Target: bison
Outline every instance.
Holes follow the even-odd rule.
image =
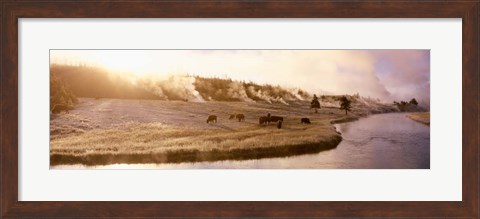
[[[262,116],[260,117],[259,118],[259,124],[268,124],[268,117]]]
[[[310,119],[308,118],[301,118],[301,123],[304,124],[311,124]]]
[[[235,114],[231,114],[229,118],[229,120],[233,119],[237,116]]]
[[[283,117],[277,116],[270,116],[269,118],[269,122],[275,122],[282,121],[283,123]]]
[[[209,115],[206,122],[209,123],[216,123],[217,121],[217,116],[215,115]]]
[[[237,114],[236,117],[238,120],[240,122],[244,120],[245,120],[245,115],[243,114]]]

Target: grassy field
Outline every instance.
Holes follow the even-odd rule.
[[[413,120],[424,124],[430,126],[430,112],[418,112],[414,113],[411,113],[407,115],[407,117]]]
[[[119,163],[170,163],[204,161],[254,159],[314,153],[335,148],[341,142],[341,136],[331,123],[350,121],[370,113],[370,109],[365,108],[361,103],[355,103],[353,112],[346,116],[344,111],[334,107],[322,107],[317,114],[309,106],[309,102],[305,101],[292,102],[288,105],[279,103],[272,104],[267,102],[219,102],[215,101],[201,102],[167,101],[157,100],[129,100],[80,98],[78,106],[67,113],[52,114],[50,122],[50,165],[70,164],[101,165]],[[283,116],[285,120],[281,129],[276,128],[276,124],[262,125],[258,124],[258,118],[268,113],[277,116]],[[245,115],[245,121],[229,120],[229,114],[241,113]],[[218,123],[207,124],[206,120],[209,115],[218,115]],[[309,117],[313,124],[301,124],[300,119],[304,117]]]

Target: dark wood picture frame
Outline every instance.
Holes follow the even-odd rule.
[[[28,0],[21,1],[5,0],[0,3],[1,61],[0,65],[1,99],[1,138],[1,216],[7,218],[30,217],[218,217],[413,217],[454,217],[477,218],[479,214],[479,99],[479,28],[480,5],[479,1],[360,1],[320,2],[266,1],[165,1],[161,2],[141,1],[83,1],[63,0],[59,1],[45,0],[38,1]],[[462,201],[408,202],[377,202],[373,201],[359,202],[346,201],[300,202],[283,201],[279,202],[190,202],[186,201],[146,202],[125,201],[117,202],[61,202],[57,201],[51,202],[18,201],[18,22],[18,18],[461,18],[463,35],[462,98],[463,96],[462,117]]]

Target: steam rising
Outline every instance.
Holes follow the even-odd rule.
[[[269,103],[281,103],[289,106],[288,101],[292,101],[303,100],[310,97],[308,93],[297,88],[293,89],[285,89],[279,86],[259,85],[251,82],[247,83],[229,79],[207,78],[197,76],[183,75],[171,75],[166,77],[150,76],[143,76],[133,79],[133,83],[140,88],[152,93],[162,100],[180,100],[196,102],[213,101],[243,101],[248,102],[265,101]],[[135,76],[129,75],[130,79]],[[196,89],[198,85],[199,90]]]
[[[174,99],[186,100],[196,102],[203,102],[205,101],[198,91],[195,88],[194,81],[195,83],[195,78],[190,76],[170,76],[165,79],[160,78],[148,77],[143,77],[138,79],[137,85],[146,90],[151,92],[157,96],[161,99],[167,100]]]
[[[137,75],[136,82],[159,97],[165,99],[185,99],[191,101],[215,100],[223,98],[247,101],[287,102],[292,99],[305,99],[304,95],[299,95],[293,88],[299,88],[312,94],[328,93],[338,95],[359,93],[363,96],[375,98],[379,98],[384,101],[416,99],[421,103],[429,105],[430,93],[430,52],[426,50],[133,50],[51,50],[51,61],[58,64],[73,63],[84,63],[94,66],[102,66],[114,71],[129,71]],[[226,86],[215,87],[215,83],[210,83],[193,76],[185,77],[187,73],[207,78],[230,78],[235,81],[229,81],[221,82]],[[240,81],[252,81],[258,84],[272,84],[287,88],[288,93],[273,86],[262,88]],[[212,90],[207,87],[212,86],[217,90]]]

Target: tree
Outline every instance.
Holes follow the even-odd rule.
[[[346,115],[348,115],[348,111],[350,111],[352,107],[351,106],[351,101],[345,96],[344,96],[340,98],[340,109],[346,110],[345,111]]]
[[[67,111],[68,113],[68,110],[73,108],[73,107],[78,101],[78,100],[71,90],[58,78],[54,75],[55,74],[50,73],[50,112],[53,113],[58,113],[62,111]]]
[[[394,101],[394,105],[396,105],[398,109],[402,112],[406,111],[408,107],[409,104],[412,104],[413,99],[412,98],[412,102],[411,100],[410,103],[408,103],[405,101],[399,101],[401,102]]]
[[[320,103],[317,96],[314,93],[313,100],[311,102],[311,108],[314,108],[315,109],[315,113],[318,113],[317,109],[321,108],[320,107]]]
[[[409,103],[414,105],[418,105],[418,103],[416,99],[414,98],[412,99],[411,99]]]

